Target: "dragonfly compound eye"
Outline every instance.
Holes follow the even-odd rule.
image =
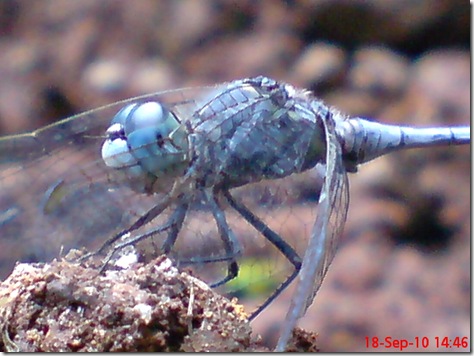
[[[126,136],[124,134],[123,126],[118,123],[113,123],[106,132],[107,136],[106,140],[102,146],[101,154],[104,161],[107,166],[113,168],[119,168],[136,165],[138,161],[130,154]]]
[[[102,157],[106,165],[113,168],[127,171],[133,169],[133,174],[128,176],[132,180],[136,180],[138,171],[143,175],[148,175],[156,178],[178,174],[182,174],[188,163],[188,142],[185,127],[165,106],[158,102],[145,102],[127,105],[119,111],[113,119],[111,125],[107,131],[108,137],[102,148]]]
[[[125,133],[129,134],[141,128],[147,128],[156,127],[163,124],[172,126],[168,119],[170,118],[170,112],[160,102],[146,102],[142,103],[138,103],[129,105],[131,108],[126,107],[120,111],[117,115],[126,115],[124,123]]]

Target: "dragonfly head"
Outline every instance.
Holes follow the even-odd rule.
[[[171,180],[182,174],[189,164],[188,136],[185,127],[176,116],[161,103],[150,101],[130,104],[122,108],[115,116],[106,132],[107,138],[102,147],[102,159],[107,166],[118,171],[134,190],[151,194],[171,187],[169,184]]]

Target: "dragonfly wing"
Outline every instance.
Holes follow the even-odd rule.
[[[241,95],[256,93],[251,83],[244,82],[226,83],[211,87],[189,88],[151,94],[118,102],[71,117],[29,133],[0,138],[0,230],[0,234],[10,257],[9,261],[1,261],[6,265],[13,266],[14,262],[29,256],[28,261],[44,261],[58,256],[61,246],[66,251],[70,248],[84,246],[89,249],[96,249],[106,238],[126,229],[160,200],[160,194],[150,195],[137,193],[117,180],[113,170],[107,167],[101,157],[101,150],[112,118],[125,105],[137,102],[158,101],[166,105],[182,122],[204,133],[203,137],[220,141],[225,130],[232,131],[232,123],[241,128],[236,122],[260,113],[260,120],[256,120],[258,134],[266,134],[268,143],[258,149],[265,152],[271,149],[274,157],[281,158],[281,152],[274,152],[276,146],[293,147],[285,136],[267,132],[275,129],[273,121],[263,114],[263,108],[273,107],[268,97],[259,95],[246,101]],[[286,160],[276,161],[274,167],[288,166],[287,161],[294,162],[300,151],[306,152],[312,130],[302,129],[298,134],[299,146],[284,156]],[[229,144],[243,150],[255,145],[242,128]],[[171,212],[167,208],[153,224],[158,226],[165,221]],[[291,124],[300,124],[289,117],[287,109],[278,111]],[[236,186],[245,183],[238,180],[242,164],[233,164],[236,168]],[[229,155],[218,156],[227,164],[223,169],[229,170]],[[239,107],[229,105],[229,100],[243,101]],[[247,152],[229,150],[240,157]],[[215,168],[215,162],[205,163]]]
[[[347,214],[349,200],[347,175],[342,161],[341,148],[336,136],[334,121],[330,118],[325,120],[325,127],[327,148],[326,165],[326,173],[318,205],[318,213],[303,260],[301,270],[297,278],[297,285],[281,333],[277,346],[275,351],[284,351],[299,318],[301,318],[312,303],[321,285],[336,252],[338,241],[342,233]]]
[[[0,139],[0,186],[6,189],[0,189],[0,236],[5,237],[2,242],[8,244],[9,260],[1,262],[10,265],[30,253],[29,261],[44,261],[58,256],[60,248],[84,247],[95,250],[108,238],[125,236],[132,225],[161,201],[158,193],[153,195],[141,194],[121,184],[111,168],[106,166],[101,157],[102,148],[112,119],[121,108],[150,101],[158,101],[164,104],[184,126],[196,152],[194,164],[188,172],[202,185],[212,188],[214,181],[205,181],[210,177],[226,177],[222,184],[234,190],[238,199],[250,200],[249,209],[260,209],[260,214],[267,223],[273,223],[280,233],[284,232],[284,226],[268,214],[268,206],[280,207],[278,200],[299,204],[277,178],[290,183],[294,173],[305,172],[316,162],[325,160],[324,139],[324,127],[315,117],[311,108],[300,104],[304,96],[293,97],[286,87],[272,81],[259,78],[221,84],[215,87],[186,89],[153,94],[120,102],[72,117],[30,133]],[[191,193],[185,190],[183,200],[192,200],[186,215],[186,221],[170,253],[177,261],[204,260],[210,256],[225,256],[211,212],[194,188],[190,186]],[[178,202],[174,201],[147,226],[143,225],[133,232],[133,238],[165,225]],[[230,227],[244,239],[259,236],[258,232],[246,232],[236,212],[226,212]],[[311,226],[315,218],[308,216],[301,229],[306,232],[306,225]],[[161,247],[160,240],[168,231],[159,236],[152,236],[157,247]],[[148,141],[139,149],[150,148],[160,141]],[[164,174],[159,180],[167,187],[169,177]],[[117,161],[125,157],[113,151],[112,156]],[[322,143],[313,147],[315,141]],[[136,155],[137,151],[129,150]]]
[[[139,194],[121,184],[114,178],[112,170],[105,165],[101,157],[101,149],[105,139],[105,133],[117,111],[126,104],[137,101],[157,100],[180,112],[183,120],[189,119],[199,106],[194,98],[214,90],[210,88],[192,88],[156,93],[129,99],[76,115],[26,134],[8,136],[0,138],[0,236],[2,236],[2,246],[11,253],[6,254],[12,258],[2,262],[6,268],[10,268],[19,260],[42,261],[57,257],[61,248],[82,247],[95,248],[107,237],[126,228],[136,219],[156,204],[160,197]]]

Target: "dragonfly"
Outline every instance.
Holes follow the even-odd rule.
[[[401,149],[470,144],[470,126],[421,128],[383,124],[367,119],[347,116],[320,100],[309,91],[265,77],[258,76],[201,88],[185,88],[149,94],[121,101],[79,114],[31,132],[0,138],[0,237],[12,260],[20,259],[17,246],[28,246],[29,260],[44,260],[54,257],[54,247],[61,243],[65,248],[87,245],[91,252],[84,257],[105,256],[103,266],[122,250],[147,240],[152,240],[154,248],[175,258],[178,263],[202,265],[223,264],[225,272],[210,285],[218,288],[234,280],[239,275],[239,260],[244,253],[244,245],[252,245],[254,235],[262,236],[291,264],[292,270],[249,318],[254,318],[295,281],[296,288],[275,350],[284,350],[298,321],[312,303],[334,258],[347,216],[349,203],[348,173],[356,173],[360,165],[384,155]],[[317,213],[308,227],[308,237],[302,252],[296,250],[277,228],[262,217],[262,209],[285,203],[280,195],[290,195],[282,186],[305,174],[319,177],[322,183],[313,185],[317,198]],[[254,232],[244,244],[238,232],[249,233],[245,226]],[[256,196],[266,196],[255,203]],[[206,240],[207,230],[213,240]],[[203,231],[197,237],[196,229]],[[158,247],[154,242],[160,236]]]

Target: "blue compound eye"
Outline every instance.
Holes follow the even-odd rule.
[[[136,104],[129,110],[123,113],[127,115],[124,123],[124,127],[126,135],[130,134],[138,130],[145,128],[161,127],[163,125],[168,125],[167,121],[169,117],[170,113],[163,105],[157,102],[146,102],[144,103]],[[175,127],[177,123],[175,119],[174,121]]]
[[[181,165],[187,154],[187,142],[179,140],[170,136],[170,122],[158,125],[140,128],[129,134],[127,140],[128,145],[130,152],[144,169],[156,176],[161,176],[171,168]]]
[[[130,104],[122,108],[114,117],[111,122],[111,125],[118,123],[124,128],[125,135],[128,135],[139,129],[150,127],[155,127],[161,125],[166,122],[170,115],[170,111],[158,102],[145,102],[143,103],[136,103]],[[175,125],[178,121],[173,117]]]
[[[139,105],[136,103],[132,104],[130,104],[123,107],[114,117],[111,122],[111,126],[117,123],[124,127],[127,118],[133,109],[137,107]]]
[[[159,132],[157,132],[155,136],[156,144],[159,148],[162,148],[165,142],[163,137],[161,133]]]
[[[181,173],[188,162],[188,143],[185,128],[173,113],[160,102],[146,102],[130,104],[121,109],[115,116],[108,130],[108,139],[102,147],[102,156],[107,166],[118,169],[129,169],[134,166],[156,177],[160,177],[173,172]]]

